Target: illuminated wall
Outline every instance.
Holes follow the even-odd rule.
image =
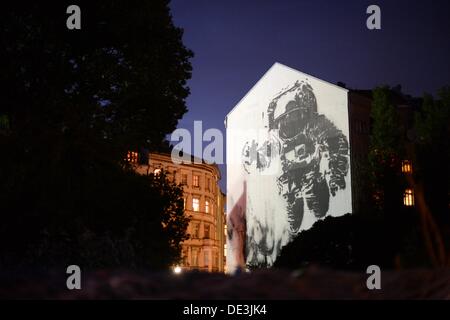
[[[318,220],[328,215],[337,216],[352,212],[351,200],[350,163],[348,111],[347,90],[280,64],[276,63],[268,71],[227,116],[226,122],[227,132],[227,198],[228,240],[227,270],[231,273],[238,266],[267,264],[272,265],[283,246],[301,231],[309,228]]]

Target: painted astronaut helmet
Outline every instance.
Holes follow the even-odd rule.
[[[269,112],[273,112],[273,126],[271,127],[278,129],[280,138],[284,140],[292,140],[302,132],[308,122],[317,112],[317,102],[311,85],[303,81],[299,82],[297,81],[294,86],[285,91],[272,101]]]

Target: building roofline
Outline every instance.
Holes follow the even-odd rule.
[[[211,169],[216,172],[219,180],[221,180],[221,173],[219,168],[217,164],[213,163],[214,164],[209,164],[207,163],[203,160],[199,158],[189,155],[192,162],[191,163],[187,163],[183,162],[178,164],[173,162],[170,153],[162,152],[150,152],[150,162],[152,159],[152,155],[160,156],[167,159],[167,160],[171,162],[175,165],[181,165],[188,166],[196,168],[209,169]],[[195,163],[194,160],[196,159],[201,161],[201,163]]]
[[[228,113],[225,118],[225,129],[227,126],[227,119],[230,114],[236,109],[240,106],[240,105],[251,92],[257,87],[259,83],[263,81],[270,72],[273,69],[278,66],[289,69],[290,70],[308,77],[315,80],[335,87],[348,93],[350,91],[346,88],[344,88],[332,83],[314,76],[298,70],[278,62],[275,62],[264,74],[249,90],[237,103]]]

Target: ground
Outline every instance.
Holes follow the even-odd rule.
[[[156,273],[121,271],[100,271],[82,273],[82,289],[69,291],[66,287],[66,274],[56,272],[27,275],[23,273],[19,276],[13,272],[0,274],[0,299],[150,299],[256,299],[450,299],[450,269],[442,270],[424,270],[382,271],[381,282],[381,290],[368,290],[366,286],[368,274],[328,270],[312,266],[304,270],[293,271],[271,270],[262,270],[235,275],[211,274],[195,272],[178,274],[160,272]]]

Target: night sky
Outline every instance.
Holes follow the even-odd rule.
[[[279,62],[332,83],[343,82],[350,88],[366,89],[383,84],[393,85],[401,84],[404,93],[421,96],[424,92],[435,94],[438,88],[450,84],[450,0],[416,1],[394,0],[388,1],[372,1],[354,0],[338,1],[310,0],[306,1],[272,0],[172,0],[171,6],[175,25],[184,29],[184,44],[196,54],[192,60],[193,76],[189,83],[191,94],[187,101],[189,111],[180,122],[178,127],[192,130],[194,120],[203,120],[203,129],[218,128],[224,132],[224,117],[256,82],[275,62]],[[366,28],[366,8],[372,4],[380,5],[382,29],[371,31]],[[221,186],[225,192],[225,166],[220,166],[223,175]]]

